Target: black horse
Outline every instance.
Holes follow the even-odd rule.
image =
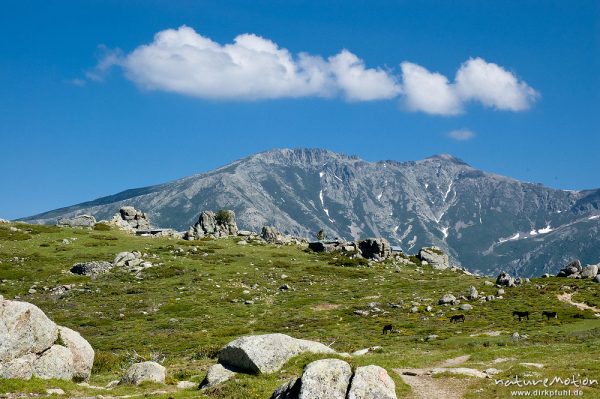
[[[546,316],[548,321],[551,318],[556,318],[557,320],[557,312],[547,311],[543,311],[542,313],[542,317]]]
[[[529,311],[513,311],[512,315],[513,317],[518,316],[519,322],[520,322],[522,318],[527,318],[525,319],[529,320]]]
[[[458,321],[465,322],[465,316],[462,314],[458,315],[454,315],[450,317],[450,322],[458,323]]]
[[[383,328],[382,334],[384,335],[389,332],[390,333],[392,333],[393,329],[392,323],[387,325],[386,324]]]

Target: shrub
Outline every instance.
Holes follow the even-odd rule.
[[[231,211],[223,209],[222,209],[217,212],[215,218],[218,224],[227,224],[231,222],[232,222],[232,216]]]
[[[112,228],[108,225],[104,223],[96,223],[93,228],[94,230],[99,231],[110,231],[111,229]]]

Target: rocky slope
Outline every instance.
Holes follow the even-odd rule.
[[[545,272],[556,273],[560,267],[575,256],[585,263],[597,263],[600,258],[600,190],[578,191],[557,190],[481,171],[452,156],[440,155],[413,162],[380,161],[371,162],[321,149],[282,149],[256,154],[207,173],[195,175],[161,185],[125,191],[111,196],[25,218],[28,222],[55,223],[57,219],[86,213],[101,219],[110,218],[122,205],[131,205],[146,212],[154,225],[185,230],[195,222],[201,210],[233,209],[237,215],[239,228],[258,231],[265,225],[271,225],[288,234],[313,237],[322,227],[328,237],[355,238],[380,235],[409,253],[423,246],[436,245],[449,253],[452,260],[472,270],[491,274],[504,270],[521,275],[538,275]]]

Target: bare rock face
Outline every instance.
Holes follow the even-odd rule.
[[[217,238],[219,237],[234,236],[238,234],[238,229],[236,221],[235,214],[232,210],[221,210],[216,213],[209,211],[205,211],[201,212],[197,223],[188,229],[183,238],[189,240],[199,239],[207,236]]]
[[[58,226],[67,227],[75,227],[92,228],[96,224],[96,220],[94,216],[88,215],[80,215],[67,218],[62,218],[58,219],[57,224]]]
[[[347,395],[347,399],[396,399],[395,384],[384,368],[374,365],[359,367],[355,370]]]
[[[391,245],[386,239],[382,238],[370,238],[363,240],[358,241],[358,247],[361,252],[362,256],[369,259],[387,259],[391,254]]]
[[[166,376],[166,368],[156,362],[150,361],[145,361],[147,362],[136,363],[130,366],[118,384],[129,384],[138,385],[144,382],[151,382],[164,383]]]
[[[252,373],[271,373],[277,371],[288,361],[293,357],[303,353],[335,353],[334,350],[320,343],[312,341],[298,339],[282,334],[265,334],[240,337],[226,345],[219,353],[219,363],[243,372]]]
[[[68,380],[85,380],[89,378],[94,358],[94,351],[87,341],[74,331],[67,328],[58,326],[53,322],[35,305],[23,302],[4,300],[0,295],[0,378],[8,378],[27,379],[34,377],[49,379],[54,378]]]
[[[439,248],[434,246],[435,247],[430,247],[422,248],[419,252],[418,256],[421,261],[425,261],[429,264],[435,269],[440,270],[444,270],[449,268],[449,259],[447,255]]]
[[[123,206],[113,217],[108,223],[120,229],[134,234],[138,231],[150,230],[152,226],[148,218],[144,212],[138,210],[131,206]]]

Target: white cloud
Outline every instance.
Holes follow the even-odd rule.
[[[296,56],[269,40],[253,34],[237,35],[233,43],[221,45],[199,34],[189,27],[183,26],[177,29],[167,29],[156,34],[152,43],[138,47],[120,60],[119,65],[123,67],[127,77],[145,89],[170,91],[202,98],[244,100],[305,97],[309,96],[328,97],[340,95],[350,100],[363,101],[393,98],[399,93],[399,87],[394,78],[383,70],[366,68],[364,62],[355,55],[346,50],[326,60],[319,56],[301,53]]]
[[[444,75],[430,72],[421,66],[407,62],[401,64],[403,78],[404,100],[406,105],[410,110],[442,115],[454,115],[462,113],[466,102],[473,101],[479,102],[485,106],[500,110],[521,111],[528,109],[537,99],[539,95],[536,91],[514,75],[496,64],[487,62],[480,58],[472,58],[461,65],[456,74],[455,80],[452,84]]]
[[[86,74],[89,80],[101,81],[113,66],[122,67],[126,77],[143,89],[168,91],[201,98],[223,100],[251,100],[310,97],[341,97],[349,101],[387,100],[401,97],[408,110],[440,115],[456,115],[464,112],[465,102],[474,101],[498,110],[522,111],[530,107],[539,95],[536,91],[502,67],[479,58],[472,58],[461,65],[453,82],[440,73],[432,72],[417,64],[406,62],[400,63],[401,77],[384,68],[367,68],[364,61],[350,51],[344,50],[327,58],[306,53],[293,54],[270,40],[253,34],[243,34],[236,37],[232,43],[224,44],[217,43],[186,26],[170,29],[158,32],[151,43],[139,46],[127,54],[100,47],[104,54],[97,66]]]
[[[448,133],[448,137],[458,141],[465,141],[473,139],[476,135],[473,131],[466,129],[460,129],[456,130],[453,130]]]
[[[401,66],[403,77],[403,89],[405,96],[405,102],[408,108],[413,111],[421,111],[432,114],[451,115],[462,113],[462,104],[453,87],[444,75],[430,72],[426,69],[416,64],[408,62],[403,62]]]
[[[494,63],[489,63],[480,58],[472,58],[461,65],[456,75],[456,88],[457,92],[463,100],[475,100],[480,102],[484,105],[502,110],[519,111],[528,109],[533,102],[539,97],[538,93],[524,82],[519,80],[516,76]]]

